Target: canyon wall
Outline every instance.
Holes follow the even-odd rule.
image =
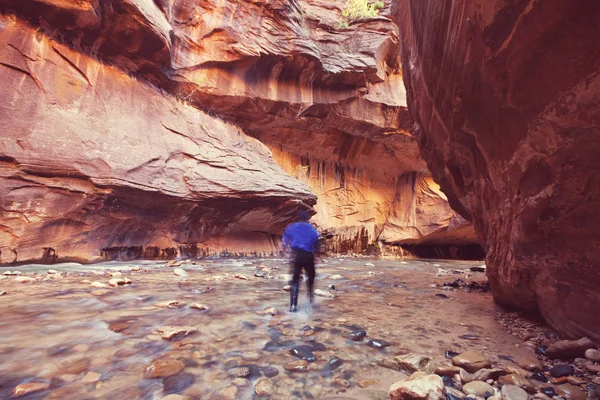
[[[397,28],[389,18],[389,2],[378,16],[342,26],[339,19],[346,0],[215,1],[211,0],[0,0],[0,69],[7,83],[0,94],[0,109],[7,132],[0,140],[0,160],[2,164],[0,263],[36,258],[75,257],[79,259],[191,255],[224,250],[269,252],[277,249],[276,239],[298,208],[310,210],[316,204],[316,222],[328,239],[323,248],[336,252],[362,252],[374,248],[379,240],[392,245],[434,236],[437,245],[452,239],[444,233],[466,224],[449,207],[445,196],[434,183],[412,135],[400,65]],[[476,242],[472,232],[466,242]]]
[[[552,326],[565,336],[588,336],[600,341],[600,268],[600,156],[600,3],[594,0],[545,2],[468,0],[448,1],[426,0],[398,0],[393,13],[401,32],[404,74],[409,106],[415,121],[415,133],[423,155],[434,177],[448,197],[453,208],[472,221],[487,250],[487,269],[495,299],[501,304],[526,310],[539,311]]]

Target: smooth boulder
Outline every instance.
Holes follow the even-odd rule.
[[[473,373],[483,368],[490,368],[491,364],[490,360],[481,354],[477,352],[473,351],[468,351],[460,354],[452,358],[453,365],[464,368],[467,372]]]
[[[446,396],[446,390],[442,378],[437,375],[428,374],[420,371],[415,373],[405,380],[399,381],[391,385],[389,392],[390,400],[445,400]]]

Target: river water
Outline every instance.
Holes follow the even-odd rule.
[[[0,299],[0,399],[9,398],[16,385],[37,381],[49,387],[21,398],[42,399],[159,399],[169,394],[179,394],[191,399],[258,398],[256,383],[273,398],[385,399],[390,384],[407,375],[378,366],[377,361],[395,354],[411,352],[425,355],[443,363],[445,351],[479,350],[498,362],[497,355],[524,352],[518,346],[521,341],[507,333],[494,319],[495,308],[490,294],[443,290],[430,285],[453,280],[457,277],[483,279],[484,273],[438,275],[438,268],[464,270],[481,263],[416,260],[412,261],[327,258],[318,266],[316,288],[335,294],[334,298],[317,296],[314,306],[307,305],[305,287],[301,287],[299,313],[288,314],[289,293],[281,289],[287,284],[288,262],[282,259],[246,260],[208,260],[167,267],[164,262],[110,263],[90,265],[68,264],[51,266],[63,275],[62,279],[48,279],[48,265],[27,265],[16,268],[26,276],[38,277],[38,282],[18,283],[12,275],[0,281],[0,291],[7,291]],[[156,359],[178,360],[184,369],[171,377],[147,379],[144,369]],[[295,345],[310,349],[316,357],[307,372],[288,372],[283,366],[298,359],[289,352]],[[128,285],[103,289],[90,287],[89,281],[109,282],[110,274],[120,270],[132,283]],[[197,331],[165,340],[156,330],[165,326],[191,327]],[[357,342],[345,338],[352,330],[366,330],[367,338]],[[382,339],[391,344],[379,350],[366,344],[368,339]],[[179,301],[180,307],[164,308],[155,304],[172,300]],[[333,356],[344,362],[335,369],[327,364]],[[205,304],[209,310],[202,311],[189,307],[193,303]],[[188,276],[175,276],[174,268],[184,269]],[[264,312],[270,306],[280,311],[274,316]]]

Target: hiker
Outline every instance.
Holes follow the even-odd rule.
[[[308,278],[307,285],[308,297],[311,304],[313,301],[313,285],[315,277],[315,263],[314,252],[316,251],[319,235],[313,226],[309,223],[310,215],[303,211],[298,211],[297,216],[298,221],[288,226],[283,235],[282,240],[282,245],[284,249],[290,249],[292,253],[291,267],[293,276],[291,283],[290,302],[290,312],[296,312],[299,291],[300,277],[303,268]]]

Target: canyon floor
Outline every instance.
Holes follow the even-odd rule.
[[[498,322],[514,326],[494,304],[490,293],[443,287],[443,283],[456,280],[485,282],[485,273],[469,271],[482,263],[414,260],[320,259],[316,287],[320,290],[313,307],[307,304],[305,286],[301,288],[300,312],[288,314],[289,294],[286,290],[288,267],[285,259],[203,260],[167,266],[165,262],[106,263],[93,265],[64,264],[52,266],[28,265],[3,269],[20,275],[1,276],[0,295],[0,399],[22,394],[22,398],[41,399],[149,399],[174,398],[207,399],[227,398],[386,399],[391,384],[411,374],[380,366],[382,360],[398,354],[414,353],[431,358],[436,365],[449,365],[444,352],[475,350],[489,358],[494,366],[518,368],[513,360],[535,358],[533,348]],[[546,329],[532,324],[527,328],[517,328],[513,333],[531,331],[530,337]],[[367,336],[357,342],[350,337],[363,329]],[[389,342],[389,347],[378,348],[369,340]],[[293,349],[300,356],[317,359],[307,363],[292,355]]]

